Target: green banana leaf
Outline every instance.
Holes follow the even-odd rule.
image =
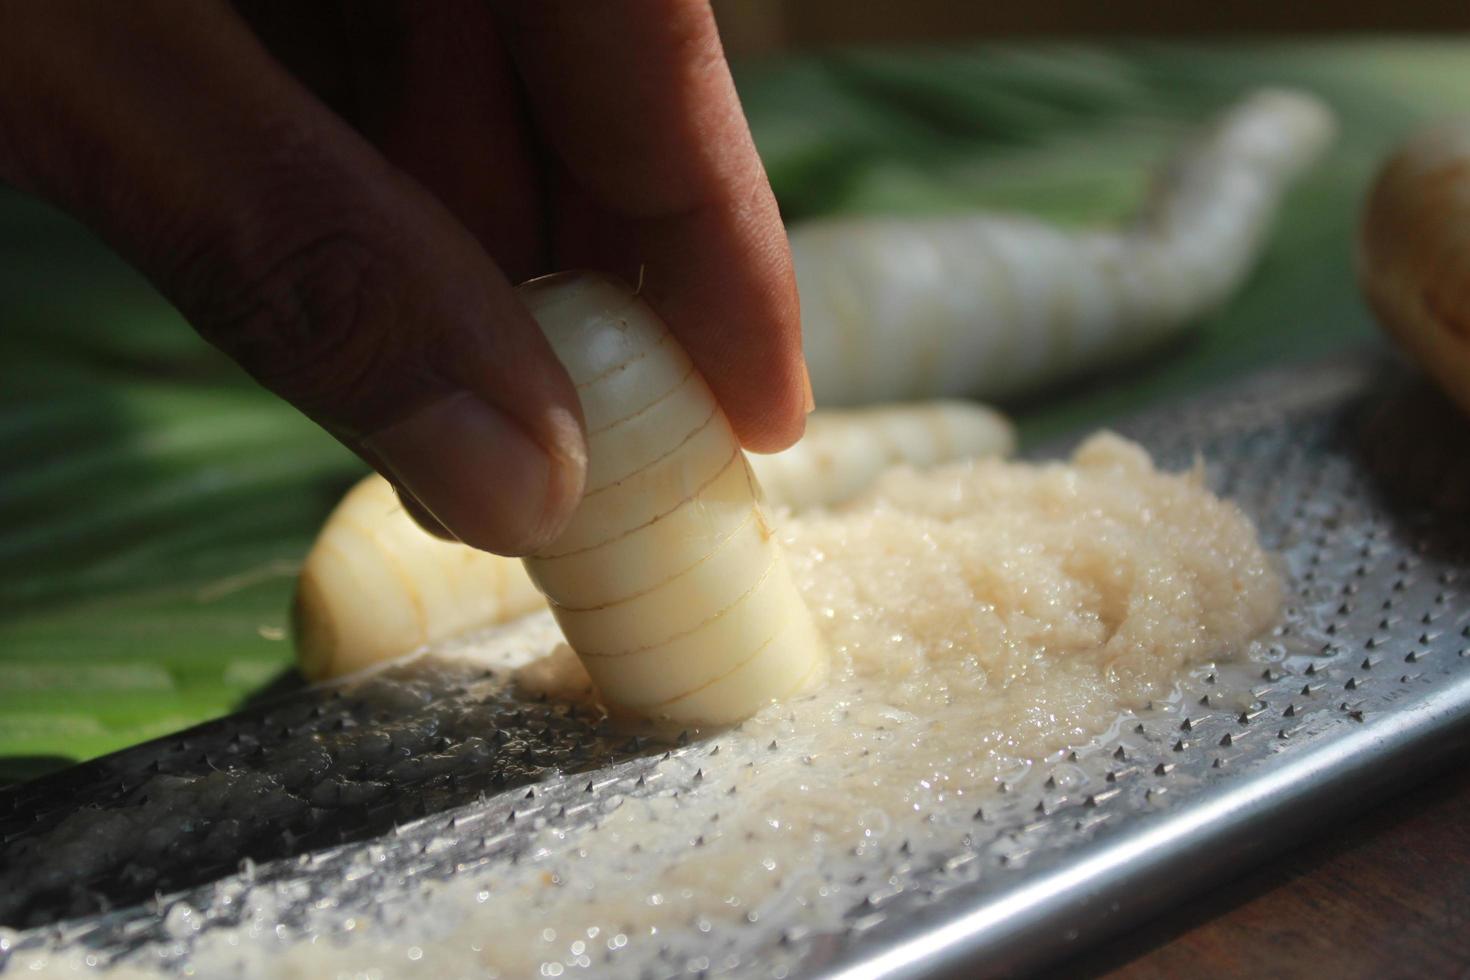
[[[333,441],[261,390],[195,337],[143,281],[73,223],[27,198],[0,192],[0,780],[26,777],[227,712],[286,674],[291,663],[287,611],[295,568],[329,507],[363,468]],[[762,153],[788,221],[834,212],[925,213],[977,207],[1022,210],[1071,224],[1120,218],[1140,201],[1149,168],[1188,127],[1254,85],[1287,83],[1316,91],[1340,112],[1343,134],[1335,154],[1292,195],[1260,269],[1237,300],[1145,363],[1016,405],[1024,436],[1033,440],[1107,420],[1152,400],[1175,397],[1263,363],[1310,357],[1368,337],[1374,329],[1357,296],[1350,270],[1354,213],[1378,159],[1410,126],[1470,103],[1470,45],[1417,39],[1325,43],[988,45],[918,51],[848,50],[739,66],[736,77]]]

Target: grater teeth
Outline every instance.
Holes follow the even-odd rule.
[[[655,733],[628,734],[611,725],[600,708],[518,698],[505,673],[450,661],[419,662],[387,669],[356,683],[304,690],[283,701],[239,714],[0,793],[0,837],[5,843],[0,871],[0,926],[33,926],[139,904],[161,892],[174,892],[207,883],[235,870],[243,859],[257,863],[311,856],[320,850],[379,839],[388,834],[402,841],[447,812],[451,829],[478,822],[491,799],[521,798],[510,818],[536,813],[537,784],[549,776],[610,768],[662,748],[669,741]],[[144,833],[150,820],[174,820],[180,836],[143,841],[137,849],[55,867],[44,845],[69,814],[86,807],[125,813]],[[182,787],[226,783],[226,793],[200,801],[182,818],[170,808]],[[238,810],[242,787],[259,817]]]
[[[879,838],[819,862],[832,906],[826,929],[751,913],[735,928],[697,921],[656,947],[607,949],[603,966],[624,974],[667,976],[704,972],[826,976],[908,975],[983,962],[988,973],[1036,966],[1221,873],[1237,870],[1243,842],[1287,841],[1304,826],[1359,805],[1388,777],[1410,775],[1470,736],[1469,482],[1461,494],[1466,423],[1373,353],[1262,376],[1200,401],[1145,414],[1119,428],[1173,469],[1207,458],[1213,481],[1257,522],[1266,545],[1278,553],[1291,592],[1284,625],[1250,658],[1204,666],[1184,681],[1179,696],[1132,713],[1109,734],[1004,776],[993,789],[918,809]],[[787,735],[748,747],[736,736],[621,728],[593,708],[518,696],[503,674],[463,660],[428,658],[363,679],[293,693],[276,702],[0,793],[0,924],[0,966],[40,950],[85,950],[103,963],[148,963],[181,973],[210,934],[239,927],[269,897],[274,922],[300,940],[341,937],[345,919],[402,923],[430,882],[494,882],[553,835],[574,849],[578,836],[630,802],[662,796],[711,794],[738,806],[738,786],[790,746]],[[51,859],[71,817],[88,808],[134,822],[139,834],[131,851],[62,862]],[[546,650],[557,636],[547,617],[535,617],[493,635],[504,649]],[[715,820],[688,833],[691,852],[720,831]],[[209,788],[183,812],[188,788]]]

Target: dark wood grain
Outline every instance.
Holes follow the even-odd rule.
[[[1049,971],[1048,976],[1149,980],[1180,977],[1373,978],[1395,977],[1470,978],[1470,766],[1463,763],[1353,819],[1340,822],[1326,813],[1318,836],[1271,862],[1110,942]]]

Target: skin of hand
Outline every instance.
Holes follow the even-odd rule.
[[[743,117],[706,0],[383,0],[379,2],[264,0],[133,0],[122,6],[97,0],[0,0],[0,179],[69,210],[138,267],[204,336],[385,475],[426,528],[499,554],[525,554],[555,537],[581,496],[587,459],[584,427],[575,390],[511,284],[559,268],[592,267],[645,283],[643,291],[702,369],[747,449],[775,452],[799,438],[811,400],[801,354],[795,281],[778,211]]]

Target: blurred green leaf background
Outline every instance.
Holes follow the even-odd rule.
[[[349,454],[203,344],[141,279],[76,225],[32,200],[0,192],[0,780],[22,778],[225,713],[278,677],[292,662],[286,618],[294,570],[333,501],[364,469]],[[1253,86],[1298,85],[1324,96],[1340,114],[1342,133],[1336,152],[1292,196],[1262,264],[1240,297],[1148,363],[1052,391],[1013,408],[1031,441],[1108,420],[1154,400],[1178,397],[1261,364],[1310,358],[1374,335],[1352,280],[1351,257],[1355,213],[1377,161],[1411,126],[1470,104],[1470,44],[1421,40],[1210,45],[1165,43],[984,45],[916,50],[852,50],[792,56],[737,67],[737,79],[757,140],[788,221],[834,212],[934,212],[968,208],[1018,209],[1072,224],[1126,216],[1145,191],[1149,170],[1188,128]]]

